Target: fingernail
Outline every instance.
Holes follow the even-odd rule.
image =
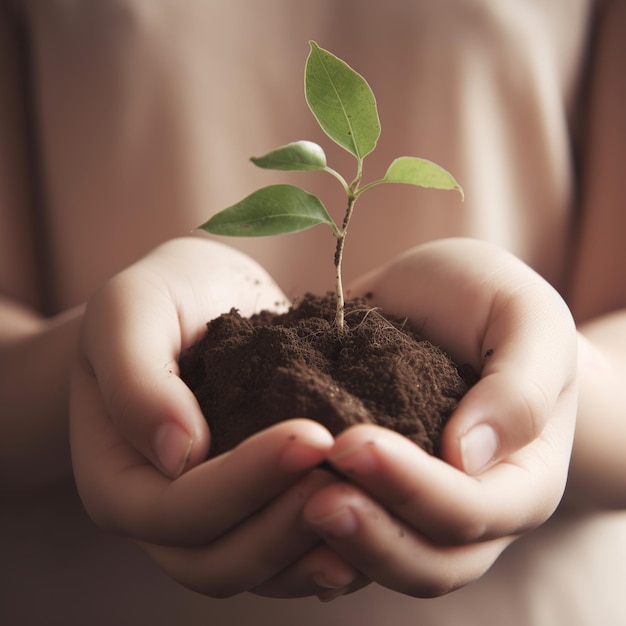
[[[355,516],[349,508],[345,507],[324,517],[309,519],[309,522],[316,527],[328,538],[333,539],[343,538],[355,533],[357,529],[357,521]]]
[[[467,474],[472,475],[478,474],[495,460],[499,445],[498,436],[491,426],[485,424],[481,424],[474,427],[467,432],[461,440],[461,451],[463,466]]]
[[[163,472],[171,478],[177,478],[183,471],[189,460],[192,444],[192,440],[188,433],[176,424],[168,423],[159,427],[154,437],[153,449]]]
[[[284,472],[295,473],[311,469],[319,462],[320,452],[308,446],[296,442],[296,437],[290,437],[290,442],[282,454],[279,461],[279,466]]]
[[[359,444],[357,447],[349,449],[343,452],[329,456],[329,462],[343,473],[347,475],[363,475],[375,473],[379,468],[379,464],[377,459],[373,452],[374,441],[368,441],[363,444]]]

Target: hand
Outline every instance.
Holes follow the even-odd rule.
[[[397,591],[416,596],[438,596],[479,578],[517,536],[543,523],[557,507],[565,487],[576,415],[576,331],[567,307],[552,287],[519,260],[490,244],[461,239],[440,241],[421,246],[359,282],[351,292],[373,294],[373,304],[392,314],[406,316],[420,327],[427,338],[446,349],[459,364],[470,364],[482,375],[451,417],[443,433],[443,460],[429,455],[396,433],[375,426],[355,426],[338,436],[329,454],[329,461],[351,481],[335,483],[313,494],[304,511],[305,522],[335,551],[367,577]]]
[[[189,588],[217,597],[255,589],[264,594],[284,596],[317,594],[353,583],[357,572],[336,556],[301,521],[302,507],[315,491],[336,481],[332,474],[314,469],[325,457],[334,440],[321,425],[307,420],[290,420],[258,434],[234,450],[206,462],[211,436],[194,396],[178,376],[177,356],[203,333],[206,321],[235,306],[245,315],[259,308],[274,308],[286,298],[259,266],[239,252],[205,239],[190,238],[168,242],[106,284],[89,302],[83,322],[79,354],[72,381],[71,408],[71,445],[77,485],[87,511],[100,526],[139,541],[145,550],[167,573]]]

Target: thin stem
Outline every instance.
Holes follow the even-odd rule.
[[[367,190],[375,186],[389,182],[384,179],[381,179],[370,182],[357,190],[356,191],[354,195],[357,197]]]
[[[363,171],[363,158],[359,157],[357,160],[357,173],[355,179],[350,186],[350,190],[354,196],[357,192],[362,179]]]
[[[344,234],[337,238],[337,242],[335,255],[336,283],[336,305],[335,322],[337,327],[340,331],[344,331],[344,304],[345,306],[343,291],[342,274],[341,265],[343,254],[344,240]]]
[[[346,194],[350,195],[350,187],[347,182],[342,175],[332,168],[327,166],[323,168],[325,171],[333,176],[340,182],[346,193]]]
[[[356,199],[355,195],[351,193],[348,197],[348,205],[339,236],[337,238],[337,242],[334,261],[336,270],[336,312],[335,321],[337,326],[340,331],[344,331],[344,308],[345,304],[342,277],[342,265],[344,245],[348,227]]]

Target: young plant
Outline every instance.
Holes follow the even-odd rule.
[[[297,186],[284,184],[273,185],[257,190],[236,204],[216,214],[200,227],[213,234],[231,236],[265,236],[301,231],[320,224],[328,224],[337,241],[334,259],[336,295],[336,324],[339,329],[344,329],[344,298],[342,280],[342,261],[345,240],[356,200],[367,190],[382,183],[403,183],[446,190],[457,189],[463,197],[463,190],[450,173],[430,160],[407,156],[394,159],[383,178],[362,185],[363,161],[374,149],[380,135],[380,123],[374,94],[365,79],[344,62],[312,41],[305,69],[305,96],[309,108],[326,134],[356,158],[356,176],[350,183],[339,173],[328,166],[324,150],[316,143],[300,140],[275,149],[263,156],[250,159],[260,168],[287,171],[324,171],[335,177],[341,184],[347,195],[347,207],[341,227],[334,222],[320,199]]]

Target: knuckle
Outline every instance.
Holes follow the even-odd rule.
[[[428,599],[442,597],[463,586],[468,581],[462,581],[450,566],[446,563],[445,565],[441,564],[430,571],[426,577],[418,579],[411,587],[402,589],[403,593],[412,597]]]
[[[552,403],[543,385],[537,381],[529,378],[526,383],[521,393],[522,423],[524,430],[524,437],[527,442],[531,441],[538,437],[542,431],[551,411]]]
[[[103,531],[112,534],[119,535],[123,535],[122,528],[120,524],[116,521],[114,516],[111,512],[111,508],[101,501],[81,493],[81,501],[84,509],[87,515],[96,526]]]
[[[485,537],[487,530],[487,525],[483,517],[475,515],[471,516],[469,515],[462,519],[463,523],[458,525],[457,526],[451,536],[451,543],[458,545],[464,545],[476,543]]]
[[[458,546],[462,546],[472,544],[480,541],[487,535],[487,524],[483,515],[475,512],[469,513],[456,516],[454,521],[454,525],[443,529],[439,529],[434,534],[434,539],[439,545]]]

